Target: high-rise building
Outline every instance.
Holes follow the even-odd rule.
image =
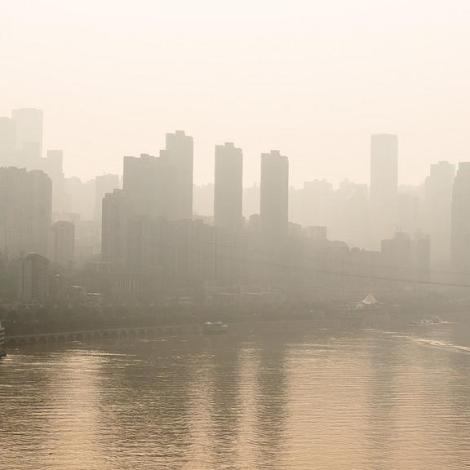
[[[112,193],[114,189],[120,189],[120,179],[119,175],[111,174],[105,174],[95,177],[95,220],[101,223],[102,219],[102,201],[104,196],[108,193]]]
[[[243,222],[242,208],[243,190],[243,157],[242,150],[235,147],[233,143],[225,143],[225,145],[217,145],[215,148],[215,167],[214,200],[214,222],[215,226],[232,230],[237,230],[241,229]]]
[[[33,252],[47,257],[50,225],[51,224],[52,184],[50,178],[41,171],[29,171],[13,167],[8,168],[0,168],[0,251],[12,259],[23,253]]]
[[[455,176],[455,166],[445,161],[440,162],[430,166],[430,174],[427,178],[425,184],[425,220],[426,228],[431,237],[431,259],[434,266],[445,269],[449,266],[450,256],[451,222],[452,194],[452,189]]]
[[[451,226],[451,259],[452,269],[460,273],[466,273],[470,274],[470,162],[460,162],[453,186],[452,203]]]
[[[42,110],[30,108],[23,108],[12,111],[12,117],[16,124],[16,147],[19,153],[22,164],[28,169],[39,169],[39,160],[42,156],[43,138],[43,114]]]
[[[123,189],[127,195],[131,206],[132,214],[136,216],[148,216],[153,218],[162,217],[166,217],[171,218],[172,214],[174,194],[173,195],[174,187],[172,183],[172,171],[170,166],[165,158],[151,156],[143,153],[139,158],[133,157],[124,157],[123,180]]]
[[[184,131],[179,130],[174,133],[170,133],[166,134],[166,146],[165,150],[161,152],[161,156],[172,166],[172,187],[173,201],[172,218],[177,219],[191,219],[193,212],[193,138],[186,135]]]
[[[371,243],[376,246],[382,238],[391,236],[396,231],[396,212],[398,181],[398,139],[396,135],[387,134],[371,135],[370,187],[371,227]]]
[[[111,193],[106,193],[102,201],[103,206],[102,211],[102,245],[101,250],[103,258],[108,261],[124,263],[127,257],[128,233],[129,220],[131,211],[128,197],[124,190],[116,189]]]
[[[0,167],[4,167],[8,166],[13,165],[15,161],[16,149],[16,124],[14,120],[7,117],[0,117]]]
[[[261,232],[264,237],[273,240],[279,240],[287,236],[288,226],[288,197],[289,165],[288,158],[281,155],[279,151],[274,150],[269,153],[265,153],[261,155],[260,207],[260,218]]]
[[[52,259],[56,264],[66,268],[70,268],[73,266],[75,253],[75,227],[73,223],[68,221],[59,221],[52,225]]]
[[[29,172],[28,179],[28,185],[30,188],[29,196],[31,200],[27,202],[27,206],[30,212],[28,214],[28,223],[29,227],[28,244],[32,248],[28,250],[47,257],[49,244],[49,239],[52,216],[52,181],[43,171],[35,170]]]

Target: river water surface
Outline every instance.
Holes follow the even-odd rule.
[[[178,338],[127,340],[123,342],[79,343],[69,345],[13,351],[0,364],[0,468],[8,470],[25,469],[83,470],[156,469],[291,469],[378,470],[385,469],[462,470],[470,467],[470,328],[459,325],[412,326],[405,331],[333,331],[301,326],[279,327],[257,327],[256,331],[234,331],[219,337],[190,336]]]

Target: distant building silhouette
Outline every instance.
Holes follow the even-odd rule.
[[[392,235],[395,229],[395,224],[398,183],[398,139],[396,135],[386,134],[371,135],[370,185],[371,228],[371,238],[372,244],[376,246],[378,241],[383,238]]]
[[[10,257],[15,257],[23,253],[32,252],[47,256],[49,233],[51,221],[52,187],[51,179],[42,171],[29,171],[12,167],[8,168],[0,168],[0,251]]]
[[[159,154],[171,165],[172,171],[171,181],[172,185],[172,203],[173,207],[172,212],[172,218],[176,220],[183,219],[191,219],[193,211],[193,138],[186,135],[184,131],[179,130],[174,133],[170,133],[166,134],[166,148]]]
[[[52,225],[52,253],[51,253],[53,262],[65,268],[72,268],[74,263],[75,251],[75,228],[73,222],[63,221],[58,221]]]
[[[368,189],[367,185],[359,184],[346,180],[341,182],[335,196],[336,208],[331,230],[333,235],[333,239],[344,241],[352,246],[364,248],[366,245],[367,235],[369,230],[368,217]]]
[[[422,212],[422,202],[421,197],[417,193],[418,188],[414,187],[400,187],[396,200],[395,218],[394,216],[395,227],[404,232],[413,233],[423,227]]]
[[[331,225],[334,215],[334,202],[335,196],[332,184],[325,180],[315,180],[311,181],[305,181],[302,189],[296,190],[291,190],[291,196],[293,200],[289,200],[289,210],[292,216],[292,220],[305,226],[328,226],[331,230]]]
[[[173,197],[174,187],[172,175],[173,175],[172,169],[167,159],[162,157],[154,157],[143,153],[139,158],[133,157],[124,157],[123,182],[123,188],[129,199],[133,215],[155,217],[171,217],[173,214]]]
[[[155,263],[150,257],[157,247],[156,237],[163,224],[157,223],[160,219],[173,220],[192,220],[193,188],[193,139],[180,130],[166,136],[166,149],[161,152],[159,158],[143,153],[139,158],[127,156],[123,158],[123,189],[107,193],[102,200],[102,255],[105,260],[122,265],[123,268],[136,273],[148,272]],[[102,193],[101,189],[97,186],[97,194]]]
[[[19,154],[19,161],[28,169],[38,169],[39,165],[39,161],[42,156],[43,140],[43,114],[42,110],[30,108],[17,109],[12,111],[12,117],[16,124],[16,147]]]
[[[66,213],[73,214],[77,214],[81,220],[91,221],[94,217],[95,185],[95,180],[83,181],[77,177],[64,178],[64,196],[65,200],[63,206]],[[64,218],[64,214],[60,214],[60,218]],[[75,229],[78,229],[77,224]]]
[[[106,193],[102,201],[102,243],[101,250],[103,259],[110,262],[124,263],[127,257],[128,233],[129,219],[131,215],[131,209],[129,199],[124,190],[116,189],[111,193]]]
[[[427,234],[416,232],[413,242],[413,261],[415,269],[415,276],[420,280],[429,281],[430,277],[431,261],[431,248],[432,244],[431,241],[431,237]]]
[[[63,171],[63,150],[48,150],[46,154],[46,158],[41,159],[41,169],[52,179],[52,204],[53,212],[58,213],[66,212],[67,208],[67,198],[65,192],[65,177]]]
[[[0,117],[0,166],[12,166],[15,164],[16,150],[16,123],[14,120],[7,117]]]
[[[289,165],[288,158],[281,155],[279,151],[274,150],[269,153],[262,154],[261,159],[260,203],[260,217],[261,231],[262,235],[268,238],[278,240],[286,237],[288,228],[288,200],[289,178]]]
[[[243,223],[242,207],[243,193],[243,157],[242,150],[235,147],[233,143],[225,143],[225,145],[217,145],[215,148],[215,167],[214,200],[214,223],[216,227],[224,228],[232,230],[241,230]]]
[[[323,226],[310,226],[305,228],[305,232],[307,237],[317,241],[326,241],[327,239],[327,227]]]
[[[452,269],[461,273],[470,273],[470,162],[460,162],[453,186],[452,203],[451,248],[451,259]]]
[[[105,174],[95,177],[95,220],[101,223],[102,217],[102,201],[104,196],[108,193],[112,193],[114,189],[120,189],[120,179],[119,175],[111,174]]]
[[[64,178],[63,167],[63,150],[47,150],[46,157],[43,161],[43,171],[50,176],[54,183],[59,181]]]
[[[419,233],[412,239],[408,233],[398,231],[392,239],[381,240],[381,251],[384,267],[384,275],[405,281],[408,280],[425,281],[429,280],[430,268],[430,236]]]
[[[432,264],[440,268],[448,268],[450,259],[451,222],[452,202],[452,191],[455,175],[455,166],[445,161],[441,161],[430,166],[430,175],[426,178],[425,185],[424,205],[426,230],[430,233],[431,239],[431,256]]]
[[[408,233],[400,232],[395,234],[394,238],[381,240],[381,250],[386,276],[393,277],[399,279],[406,279],[412,277],[412,253],[411,240]]]

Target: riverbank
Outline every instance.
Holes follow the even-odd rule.
[[[202,324],[190,324],[152,326],[87,330],[82,330],[18,335],[6,337],[6,346],[10,349],[18,349],[29,347],[76,342],[86,342],[110,340],[120,340],[159,337],[182,336],[186,335],[203,334]],[[343,328],[348,329],[361,327],[361,323],[357,321],[351,321],[345,318],[327,319],[302,319],[259,321],[239,321],[229,325],[228,334],[233,331],[237,332],[264,329],[283,331],[296,330],[300,327],[307,329]]]
[[[319,328],[336,327],[356,327],[369,328],[396,327],[435,316],[447,321],[462,323],[470,322],[469,310],[463,308],[445,309],[445,305],[435,303],[425,302],[392,305],[360,310],[350,309],[338,304],[322,304],[308,305],[297,303],[282,303],[270,305],[257,306],[250,309],[243,309],[231,307],[201,306],[161,308],[112,308],[101,311],[69,310],[64,312],[43,310],[34,316],[31,312],[26,315],[3,318],[6,329],[7,346],[14,347],[39,344],[126,337],[130,335],[168,335],[199,331],[202,324],[208,321],[220,321],[230,325],[231,330],[239,325],[274,324],[281,325],[305,323]]]

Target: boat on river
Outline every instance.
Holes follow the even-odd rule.
[[[219,321],[217,322],[205,322],[202,328],[202,332],[205,334],[222,334],[226,333],[228,329],[228,325],[225,324]]]
[[[5,337],[5,330],[0,321],[0,358],[6,356]]]

